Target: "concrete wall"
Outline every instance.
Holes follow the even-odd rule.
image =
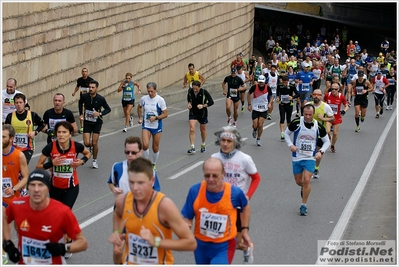
[[[249,3],[65,3],[2,3],[3,19],[3,87],[8,77],[12,77],[18,80],[18,89],[25,93],[33,110],[41,114],[52,105],[52,97],[57,91],[66,95],[66,103],[70,104],[78,100],[78,93],[74,99],[71,95],[75,87],[77,78],[81,76],[81,69],[86,66],[89,70],[89,75],[100,82],[100,93],[108,98],[116,97],[116,89],[126,72],[133,72],[134,80],[140,83],[143,88],[147,82],[154,81],[162,88],[180,84],[190,62],[194,63],[197,69],[207,78],[219,77],[229,73],[229,65],[238,51],[243,51],[247,58],[252,51],[254,4]]]

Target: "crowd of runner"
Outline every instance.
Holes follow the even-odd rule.
[[[270,30],[265,45],[266,56],[252,54],[248,60],[241,51],[226,69],[231,73],[221,81],[221,90],[226,97],[226,126],[216,131],[216,144],[221,149],[203,163],[204,180],[189,189],[186,202],[180,212],[170,198],[162,194],[156,170],[164,119],[168,117],[167,103],[157,92],[157,83],[149,82],[146,86],[147,94],[141,97],[137,104],[138,122],[141,126],[141,137],[128,136],[125,141],[124,152],[126,159],[113,165],[107,184],[116,197],[113,220],[113,233],[108,237],[114,248],[114,264],[151,264],[174,263],[172,250],[193,251],[196,264],[222,264],[231,263],[236,249],[243,250],[243,264],[252,264],[254,247],[249,234],[250,200],[262,179],[250,155],[241,152],[241,136],[236,127],[240,112],[251,111],[252,133],[256,145],[260,148],[264,122],[275,116],[279,118],[280,139],[286,143],[292,154],[292,168],[295,181],[301,190],[300,216],[308,215],[307,201],[311,191],[311,178],[318,179],[320,162],[326,150],[337,153],[338,131],[344,116],[352,106],[355,114],[355,132],[360,132],[360,122],[364,122],[370,94],[373,95],[377,120],[387,110],[392,110],[396,94],[396,52],[391,49],[387,37],[381,43],[378,55],[372,55],[355,40],[350,39],[346,28],[327,35],[324,24],[318,33],[312,35],[309,30],[304,31],[302,24],[298,23],[296,30],[288,28],[284,32],[281,27]],[[79,182],[77,168],[92,158],[91,167],[98,170],[99,139],[104,117],[112,111],[105,98],[97,93],[100,83],[88,76],[88,69],[84,67],[71,96],[79,92],[79,128],[72,112],[64,107],[66,96],[57,92],[53,98],[53,106],[41,116],[32,111],[24,94],[17,90],[17,79],[7,79],[7,89],[2,91],[3,131],[3,265],[10,260],[14,262],[40,264],[63,263],[74,253],[86,250],[88,244],[71,209],[79,195]],[[195,154],[195,134],[197,122],[200,126],[201,143],[200,152],[206,153],[208,110],[214,103],[211,94],[203,88],[206,78],[190,63],[183,79],[183,89],[188,87],[187,100],[190,145],[187,154]],[[140,84],[133,80],[133,74],[128,72],[120,83],[117,91],[122,93],[122,106],[125,117],[122,131],[127,132],[134,120],[131,111],[135,105],[135,87],[142,93]],[[35,136],[41,132],[47,134],[47,145],[43,148],[35,169],[29,173],[28,166],[35,149]],[[72,136],[79,132],[83,134],[83,144],[73,141]],[[19,239],[17,246],[12,241],[12,221]],[[152,157],[149,161],[149,144],[152,137]],[[255,33],[261,27],[255,23]],[[65,219],[56,220],[56,214]],[[260,35],[268,35],[262,30]]]

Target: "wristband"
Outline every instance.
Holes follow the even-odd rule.
[[[50,161],[44,164],[43,165],[44,170],[45,169],[49,169],[49,168],[53,167],[53,165],[52,161]]]
[[[122,231],[117,229],[116,231],[115,229],[113,233],[117,233],[122,234]]]
[[[157,237],[154,238],[155,243],[154,244],[154,248],[158,248],[160,244],[161,240],[161,238],[157,236]]]
[[[247,229],[249,232],[249,227],[247,226],[243,226],[245,227],[241,227],[241,230]]]
[[[323,156],[324,153],[325,152],[321,150],[317,151],[320,152]]]
[[[88,160],[89,159],[85,156],[80,159],[84,162],[83,163],[82,165],[84,165]]]

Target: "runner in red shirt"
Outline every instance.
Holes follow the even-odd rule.
[[[340,126],[342,122],[342,116],[346,113],[349,108],[349,106],[344,95],[339,92],[340,86],[338,83],[334,82],[331,85],[331,91],[324,95],[324,101],[330,106],[333,111],[335,120],[331,122],[327,122],[326,126],[326,130],[331,140],[331,152],[336,153],[335,144],[338,138],[338,133]],[[329,133],[333,125],[333,134],[332,139]],[[344,110],[341,110],[341,105],[345,106]]]
[[[11,231],[3,231],[3,249],[8,255],[10,260],[19,264],[33,264],[37,265],[58,264],[65,264],[65,252],[74,253],[86,250],[88,246],[86,239],[81,230],[77,220],[72,211],[69,207],[49,197],[49,190],[51,186],[49,173],[44,170],[36,169],[28,176],[28,188],[29,196],[13,199],[6,211],[6,219],[9,224],[14,220],[18,228],[18,247],[17,249],[11,240]],[[65,233],[75,241],[69,244],[64,244],[64,237]]]

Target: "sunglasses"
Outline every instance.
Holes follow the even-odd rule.
[[[335,88],[331,88],[331,90],[336,91],[340,89]]]
[[[322,96],[322,94],[313,94],[313,96]]]
[[[135,152],[137,151],[125,151],[123,152],[127,155],[132,154],[133,155],[137,155],[140,151]]]

